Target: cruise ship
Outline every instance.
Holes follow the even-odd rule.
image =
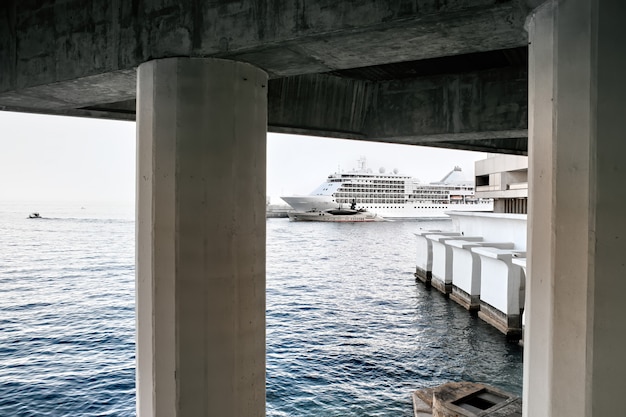
[[[473,181],[469,181],[464,178],[460,167],[456,167],[439,181],[431,183],[423,183],[412,177],[399,174],[397,168],[388,174],[382,167],[377,174],[367,168],[365,159],[361,158],[357,169],[349,172],[342,172],[329,175],[326,181],[309,195],[280,197],[297,212],[322,211],[350,205],[355,202],[358,208],[367,210],[388,219],[428,219],[447,218],[446,211],[475,211],[486,212],[493,211],[493,201],[489,199],[480,199],[475,197]]]

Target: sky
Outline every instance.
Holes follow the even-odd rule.
[[[17,113],[0,111],[0,202],[82,202],[133,203],[135,192],[135,123],[94,119]],[[396,168],[403,174],[414,176],[425,182],[438,181],[456,165],[460,166],[468,179],[473,178],[474,162],[488,156],[483,153],[413,146],[268,133],[267,193],[273,203],[281,203],[279,197],[283,195],[305,195],[314,190],[330,174],[339,170],[348,171],[357,167],[358,159],[365,156],[368,167],[377,172],[382,166],[389,172]]]

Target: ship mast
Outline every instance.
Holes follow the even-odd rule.
[[[365,156],[361,156],[358,160],[358,167],[360,172],[365,172],[366,170],[366,158]]]

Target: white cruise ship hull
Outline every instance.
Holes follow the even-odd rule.
[[[446,204],[431,204],[419,202],[413,203],[409,202],[404,204],[384,205],[377,205],[359,204],[359,208],[363,208],[369,211],[377,213],[380,216],[387,219],[442,219],[449,218],[446,212],[454,211],[473,212],[489,212],[493,211],[493,202]],[[306,196],[280,197],[297,212],[320,211],[336,208],[338,205],[331,196]]]
[[[317,196],[302,196],[280,197],[297,212],[318,211],[322,211],[337,208],[338,205],[331,196],[315,195]]]
[[[408,203],[387,208],[383,206],[369,208],[366,206],[363,207],[369,210],[375,211],[384,218],[395,219],[445,219],[450,217],[445,213],[454,211],[471,212],[489,212],[493,211],[493,203],[485,203],[467,204],[463,203],[457,204],[422,204],[424,203],[414,204]]]

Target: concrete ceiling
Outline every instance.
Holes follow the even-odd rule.
[[[364,0],[345,2],[314,0],[288,0],[220,2],[196,0],[6,0],[0,3],[0,109],[133,120],[137,65],[148,60],[176,56],[225,58],[249,62],[267,71],[270,76],[269,95],[269,129],[283,131],[360,139],[524,154],[526,150],[527,107],[526,100],[527,37],[523,27],[530,4],[521,0]],[[360,108],[358,115],[330,117],[314,109],[329,106],[335,113]],[[331,87],[332,96],[323,92]],[[390,117],[396,125],[385,123]],[[295,106],[299,111],[286,112]]]

